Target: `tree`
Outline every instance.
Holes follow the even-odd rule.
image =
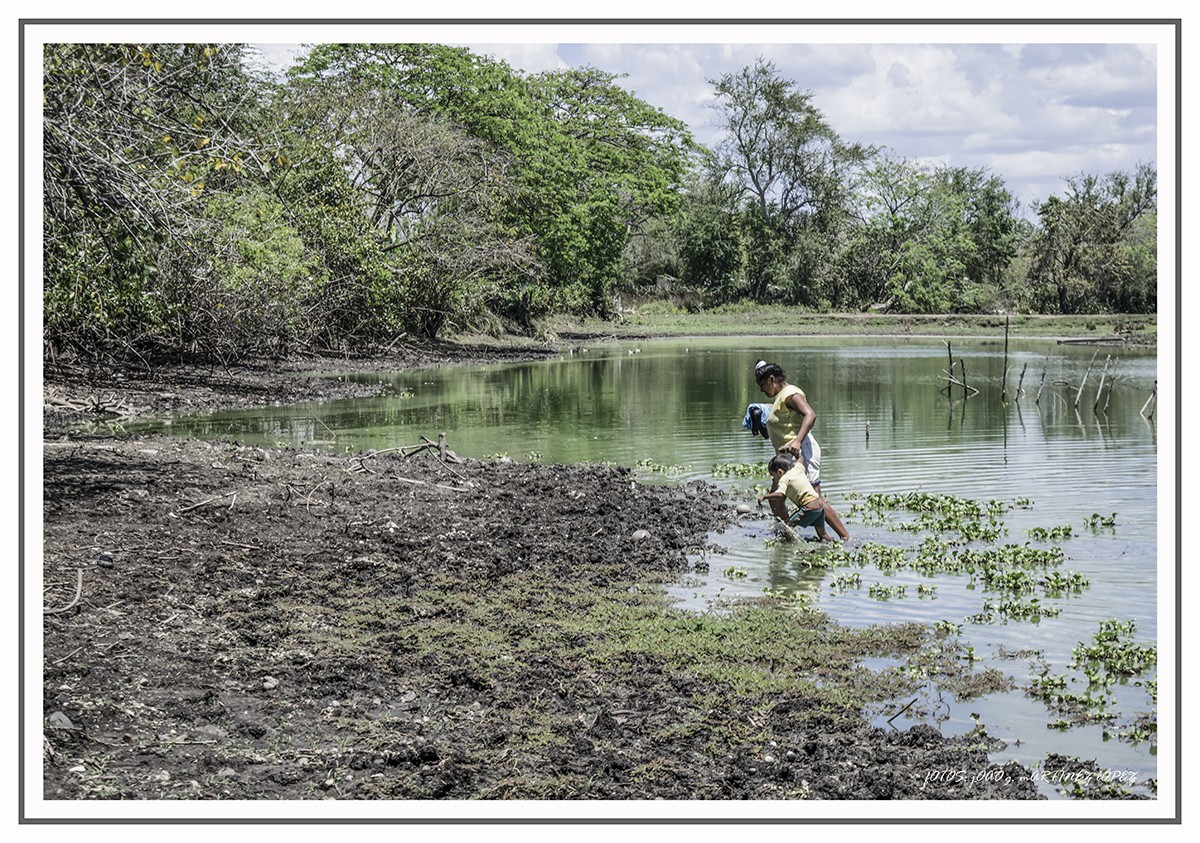
[[[694,145],[684,124],[632,95],[617,84],[618,75],[587,67],[537,74],[530,79],[535,98],[550,120],[551,131],[521,160],[527,165],[526,200],[520,208],[543,243],[542,256],[552,276],[562,283],[579,285],[593,309],[604,312],[610,307],[609,295],[621,276],[622,256],[632,237],[643,234],[650,220],[672,215],[679,206],[682,183]]]
[[[928,187],[927,173],[912,163],[885,150],[875,155],[861,173],[854,192],[851,213],[854,220],[843,247],[841,262],[845,268],[848,289],[845,297],[848,303],[864,308],[885,301],[893,275],[898,271],[904,244],[917,235],[921,224],[919,220],[922,196]]]
[[[533,318],[553,307],[605,311],[613,285],[621,276],[622,258],[630,239],[652,218],[673,212],[691,143],[686,127],[619,87],[616,76],[587,67],[525,77],[502,62],[443,45],[394,44],[386,45],[327,45],[316,48],[306,62],[293,72],[293,81],[304,85],[373,90],[398,110],[443,119],[504,157],[508,189],[496,213],[515,239],[528,243],[536,262],[519,265],[493,285],[488,303],[530,328]]]
[[[954,167],[926,167],[884,152],[875,155],[859,176],[855,190],[853,234],[846,240],[841,259],[858,306],[884,304],[888,309],[915,312],[943,312],[949,310],[989,310],[999,306],[1003,291],[1000,284],[1015,252],[1016,224],[1013,200],[1000,179],[989,176],[985,170]]]
[[[780,76],[774,64],[760,58],[753,64],[713,82],[725,134],[717,146],[730,180],[740,192],[747,245],[750,295],[758,301],[766,298],[772,286],[786,284],[793,268],[802,267],[801,277],[792,280],[802,287],[815,280],[821,269],[810,261],[798,260],[788,243],[802,231],[832,234],[842,222],[848,171],[864,159],[869,150],[842,142],[813,103],[813,95]]]
[[[678,244],[680,271],[685,280],[707,292],[711,300],[719,303],[735,300],[743,291],[740,281],[743,275],[745,252],[738,216],[738,190],[724,179],[724,173],[712,166],[693,176],[684,195],[684,201],[675,223],[675,237]]]
[[[514,196],[507,157],[485,141],[470,136],[438,113],[419,113],[407,105],[405,93],[381,86],[368,77],[347,80],[318,76],[293,86],[286,94],[289,119],[309,128],[303,141],[304,161],[317,173],[332,165],[346,180],[346,194],[337,200],[350,211],[347,233],[352,239],[374,240],[373,272],[350,269],[339,283],[370,317],[352,330],[380,335],[407,329],[435,338],[446,324],[475,314],[506,275],[530,271],[534,265],[528,238],[518,237],[503,220],[504,207]],[[375,236],[354,231],[354,213]],[[338,181],[338,173],[325,173],[324,178]],[[305,197],[293,190],[298,203]]]
[[[1149,164],[1139,164],[1132,174],[1117,171],[1103,178],[1086,173],[1067,179],[1066,197],[1052,196],[1038,206],[1039,229],[1030,241],[1030,273],[1027,279],[1033,304],[1042,311],[1062,313],[1103,312],[1126,307],[1155,307],[1156,271],[1151,239],[1145,235],[1155,227],[1156,173]]]
[[[1016,254],[1017,232],[1016,200],[999,177],[989,174],[987,169],[956,167],[943,170],[942,175],[948,189],[962,199],[963,221],[974,245],[974,255],[966,264],[966,275],[975,284],[988,284],[1001,289],[1006,269]]]
[[[212,229],[204,208],[208,196],[269,167],[270,150],[247,131],[258,106],[259,82],[244,70],[241,47],[225,45],[49,44],[43,55],[43,137],[45,328],[49,345],[86,352],[113,345],[169,344],[170,304],[159,294],[158,255],[165,244],[201,254]]]

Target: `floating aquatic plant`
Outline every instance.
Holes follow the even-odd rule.
[[[725,463],[714,465],[712,469],[712,476],[721,478],[736,477],[759,477],[764,476],[768,473],[765,463]]]
[[[635,468],[654,473],[671,475],[683,473],[692,467],[684,465],[671,465],[658,463],[648,458],[634,464]]]
[[[1072,537],[1073,533],[1072,529],[1070,525],[1061,525],[1049,528],[1038,527],[1030,528],[1027,532],[1030,538],[1037,540],[1058,540]]]

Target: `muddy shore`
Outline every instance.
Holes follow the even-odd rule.
[[[989,764],[987,731],[950,739],[931,727],[876,729],[862,715],[864,705],[905,691],[897,676],[876,676],[856,665],[864,655],[926,656],[948,648],[915,624],[852,632],[765,599],[700,618],[669,607],[660,587],[705,563],[707,537],[735,518],[732,503],[711,485],[662,486],[638,483],[625,468],[445,460],[435,451],[344,455],[78,430],[80,421],[369,395],[372,386],[313,376],[309,372],[381,370],[535,357],[551,350],[449,346],[403,349],[386,358],[301,360],[238,368],[46,369],[44,389],[44,798],[51,800],[708,799],[1036,799],[1030,768]]]

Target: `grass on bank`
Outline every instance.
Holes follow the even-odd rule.
[[[548,319],[541,326],[544,337],[565,339],[606,337],[629,338],[684,336],[760,335],[871,335],[1003,336],[1006,315],[952,314],[815,313],[792,307],[749,304],[728,305],[692,314],[668,302],[655,301],[626,308],[619,320],[581,319],[561,316]],[[1014,314],[1007,317],[1011,337],[1076,339],[1093,338],[1120,338],[1132,343],[1153,344],[1157,339],[1157,316],[1153,314],[1105,314],[1062,316]]]
[[[282,605],[277,608],[289,636],[280,646],[311,652],[320,663],[367,665],[405,678],[417,700],[438,698],[462,713],[462,722],[430,720],[423,734],[431,740],[475,721],[495,724],[499,731],[470,745],[462,762],[473,768],[497,771],[476,798],[582,798],[591,794],[587,775],[563,772],[552,760],[576,745],[600,716],[631,724],[596,737],[592,752],[601,758],[647,757],[632,744],[656,746],[655,757],[677,762],[659,770],[652,763],[628,773],[654,790],[725,758],[757,756],[790,743],[797,730],[819,733],[862,724],[863,708],[915,692],[928,678],[955,688],[974,673],[956,641],[917,623],[904,623],[855,629],[839,626],[822,613],[773,598],[743,601],[701,615],[672,607],[656,578],[601,586],[532,570],[511,574],[486,589],[463,588],[460,582],[436,583],[408,597],[351,596],[331,614],[317,607]],[[388,751],[404,740],[392,722],[357,725],[354,742],[359,752]],[[866,657],[891,657],[899,666],[875,672],[860,666]],[[386,796],[420,796],[423,785],[414,777],[403,794],[389,791]],[[543,689],[530,697],[529,678],[543,677]],[[789,711],[783,731],[775,711],[782,702]],[[720,794],[698,783],[697,790],[708,798]]]

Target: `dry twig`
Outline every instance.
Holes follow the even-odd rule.
[[[81,596],[83,580],[83,569],[77,569],[77,577],[75,594],[73,598],[66,606],[56,609],[44,609],[44,614],[53,614],[65,612],[74,607],[78,602]]]

